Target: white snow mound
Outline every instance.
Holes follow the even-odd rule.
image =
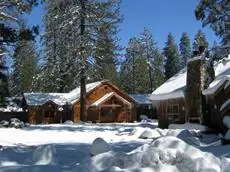
[[[155,130],[147,128],[139,137],[139,138],[144,139],[151,139],[160,137],[162,135],[156,130]]]
[[[106,152],[110,151],[111,150],[111,146],[105,141],[101,138],[96,138],[93,142],[91,151],[91,155],[94,155],[92,156],[96,155]]]
[[[142,171],[163,172],[167,171],[174,172],[200,172],[198,171],[207,172],[212,172],[221,171],[221,161],[212,154],[203,152],[196,148],[187,144],[181,140],[175,137],[169,136],[161,137],[150,144],[146,144],[129,153],[113,152],[107,152],[93,157],[91,162],[92,166],[95,171],[131,171]]]

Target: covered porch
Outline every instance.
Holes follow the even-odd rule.
[[[132,121],[131,116],[131,115],[133,111],[133,104],[120,96],[114,92],[112,92],[105,95],[92,104],[88,109],[88,120],[94,122],[99,122],[103,123],[112,122],[128,122]]]

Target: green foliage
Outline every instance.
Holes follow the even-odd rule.
[[[12,81],[11,90],[12,95],[19,95],[23,92],[29,92],[33,91],[33,81],[37,71],[37,56],[34,41],[23,40],[19,40],[21,41],[18,41],[16,47],[13,57],[13,64],[12,68],[13,70],[11,78]]]
[[[173,36],[171,33],[168,36],[165,47],[164,48],[163,53],[166,59],[165,64],[165,75],[166,79],[168,79],[174,75],[178,72],[180,68],[179,55],[178,49]]]
[[[207,51],[208,49],[208,47],[209,45],[205,35],[201,30],[198,30],[198,31],[195,36],[193,44],[193,49],[194,51],[198,51],[200,46],[203,46]]]
[[[179,46],[180,54],[180,64],[181,68],[182,68],[186,67],[187,61],[191,56],[192,55],[191,51],[191,47],[190,40],[188,34],[184,32],[181,37]]]
[[[116,83],[118,82],[118,77],[116,71],[116,61],[114,60],[117,55],[117,51],[119,48],[117,41],[118,26],[122,19],[119,13],[119,8],[120,0],[94,1],[95,0],[82,1],[70,1],[45,1],[45,7],[46,13],[44,18],[45,26],[45,33],[43,37],[44,51],[44,59],[45,63],[42,67],[41,73],[37,76],[37,80],[40,81],[42,90],[46,92],[66,92],[80,85],[79,80],[84,70],[84,77],[88,79],[88,82],[103,79],[108,79]],[[81,2],[85,2],[85,14],[83,17],[79,10],[81,9]],[[82,21],[84,21],[84,32],[82,32]]]
[[[129,93],[135,94],[136,93],[150,93],[164,82],[163,65],[163,58],[160,51],[157,47],[152,35],[149,31],[145,28],[143,32],[140,34],[140,38],[135,37],[131,38],[127,47],[126,52],[125,60],[122,64],[121,69],[121,85],[124,90]]]
[[[228,0],[200,0],[200,1],[195,10],[195,15],[197,19],[202,21],[203,26],[205,26],[209,25],[215,32],[221,39],[222,37],[222,43],[225,45],[229,44],[230,36],[230,31],[229,33],[230,27],[230,1]]]
[[[5,63],[5,59],[7,55],[9,49],[12,50],[12,48],[18,40],[22,38],[27,39],[32,39],[33,34],[36,29],[32,30],[34,31],[28,30],[24,30],[24,32],[22,32],[18,31],[18,25],[19,21],[18,18],[24,13],[29,13],[34,5],[36,5],[36,0],[1,0],[0,7],[0,33],[1,37],[0,44],[0,99],[2,100],[5,98],[2,98],[9,95],[8,86],[8,84],[6,72],[7,67]]]

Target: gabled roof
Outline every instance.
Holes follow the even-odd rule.
[[[227,84],[230,80],[230,53],[228,57],[223,59],[218,62],[218,64],[216,64],[215,73],[216,76],[214,81],[211,83],[207,89],[203,91],[204,96],[205,95],[209,95],[214,94],[222,85],[223,87],[223,83],[224,84],[228,85]]]
[[[182,70],[172,77],[159,87],[152,93],[151,100],[164,100],[176,98],[180,98],[185,96],[184,93],[186,86],[187,68],[182,69]],[[230,81],[230,55],[227,55],[229,56],[219,61],[215,64],[214,63],[215,73],[215,79],[206,90],[202,91],[204,95],[213,94],[216,90],[217,92],[218,88],[228,81]]]
[[[186,85],[187,72],[187,68],[185,68],[183,69],[175,75],[169,79],[163,84],[154,91],[151,96],[151,100],[164,100],[173,98],[177,98],[184,97],[184,92]]]
[[[68,102],[66,98],[65,99],[65,94],[63,93],[24,93],[24,97],[26,101],[27,105],[32,106],[38,105],[42,105],[49,101],[51,101],[58,105],[64,105]]]
[[[136,102],[137,104],[144,105],[151,105],[152,103],[151,98],[150,100],[151,94],[129,94],[129,96],[133,98]]]
[[[65,97],[71,105],[72,104],[73,104],[77,102],[80,98],[80,87],[78,87],[76,88],[70,92],[66,94],[65,93]],[[86,85],[86,93],[88,93],[93,90],[97,87],[101,85],[104,81],[99,81],[97,82],[91,83]]]
[[[117,97],[117,98],[126,104],[130,106],[131,106],[131,103],[114,92],[112,92],[105,94],[105,95],[92,104],[91,106],[97,106],[105,102],[111,98],[113,96]]]

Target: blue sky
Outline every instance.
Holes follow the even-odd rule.
[[[206,35],[210,44],[212,44],[215,39],[218,43],[218,39],[212,30],[208,27],[202,28],[201,22],[195,19],[194,10],[196,6],[199,2],[199,0],[123,0],[121,8],[121,14],[124,16],[124,20],[120,27],[121,30],[119,34],[120,42],[122,46],[126,46],[130,38],[134,36],[137,36],[143,31],[144,27],[148,28],[152,33],[160,48],[162,48],[165,44],[168,33],[171,32],[174,36],[178,43],[182,33],[182,32],[186,32],[190,35],[191,42],[193,42],[194,36],[199,28],[206,34]],[[41,7],[37,7],[29,17],[29,22],[31,25],[36,24],[42,25],[42,21],[43,11]]]

